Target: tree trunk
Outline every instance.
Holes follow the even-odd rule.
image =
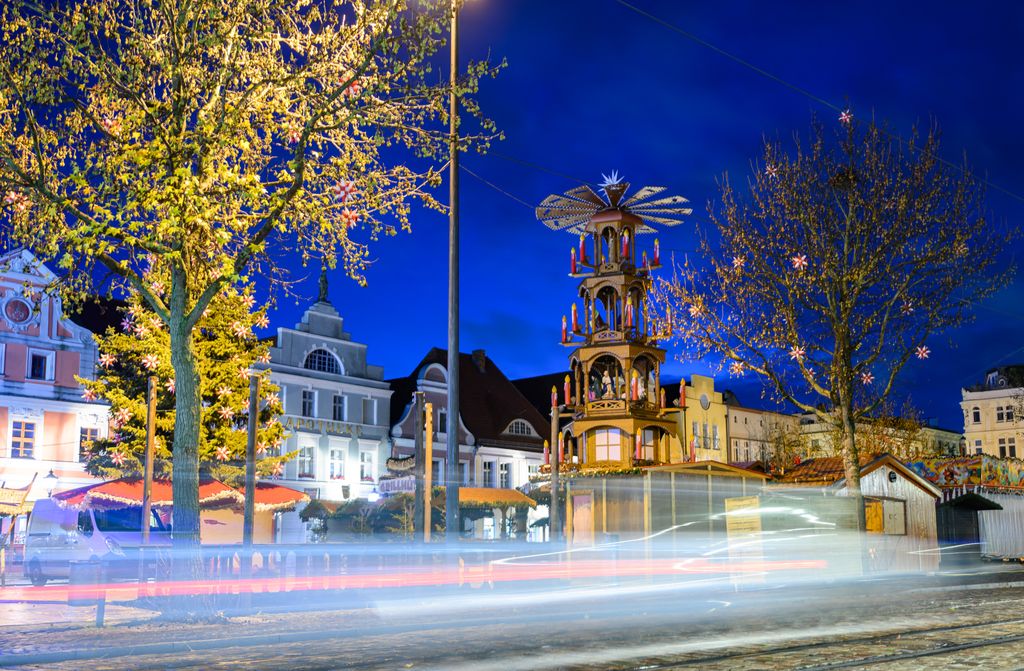
[[[199,481],[199,443],[201,412],[200,384],[191,329],[186,321],[185,296],[186,288],[183,274],[176,270],[173,279],[169,329],[171,361],[175,376],[175,415],[172,468],[172,529],[174,556],[174,578],[180,580],[195,580],[204,577],[200,546]],[[170,617],[192,619],[205,616],[211,610],[206,600],[197,596],[185,596],[172,600]]]
[[[860,485],[860,473],[859,454],[856,443],[856,429],[849,403],[845,401],[841,403],[842,439],[842,451],[845,477],[848,495],[854,499],[857,512],[858,526],[858,531],[864,532],[866,525],[863,497]]]

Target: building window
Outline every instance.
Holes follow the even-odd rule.
[[[528,464],[527,469],[528,477],[536,476],[540,474],[540,464]]]
[[[375,481],[374,455],[372,452],[360,452],[360,479],[364,482],[371,482]]]
[[[301,415],[305,417],[315,417],[315,408],[316,392],[311,390],[302,390],[301,403]]]
[[[1007,444],[1008,456],[1012,458],[1016,458],[1016,453],[1015,440],[1014,436],[1007,439]]]
[[[82,463],[88,461],[88,454],[92,447],[92,445],[99,437],[99,428],[92,428],[84,427],[80,429],[79,454],[79,459]]]
[[[330,352],[324,349],[316,349],[308,354],[304,362],[303,367],[307,369],[330,374],[341,375],[342,371],[337,358]]]
[[[619,430],[615,429],[600,429],[595,431],[595,455],[597,461],[616,461],[621,460],[621,434]]]
[[[524,436],[531,436],[535,434],[527,420],[517,419],[512,421],[505,433],[513,435]]]
[[[469,464],[466,462],[459,462],[459,479],[461,484],[465,485],[469,485]]]
[[[999,454],[1000,458],[1006,458],[1006,442],[1005,438],[998,438],[998,444]]]
[[[362,424],[375,424],[376,422],[377,400],[373,398],[364,398],[362,402],[363,415],[362,420]]]
[[[344,476],[344,470],[345,450],[341,449],[330,449],[329,454],[329,472],[331,480],[338,479],[342,479]]]
[[[297,460],[298,470],[298,477],[311,479],[314,478],[314,448],[310,445],[300,447]]]
[[[654,429],[644,429],[641,433],[641,458],[650,461],[656,461],[656,446],[657,442],[656,437],[657,435]]]
[[[977,407],[973,407],[972,412],[972,417],[973,423],[977,424],[981,423],[981,418],[980,409]]]
[[[1004,408],[1001,406],[997,406],[996,411],[996,422],[1004,422]]]
[[[975,454],[982,454],[983,452],[983,447],[982,440],[978,439],[976,440],[975,441]]]
[[[18,458],[33,458],[35,435],[35,423],[16,420],[12,422],[11,449],[11,457]]]
[[[1005,422],[1014,422],[1014,411],[1012,407],[1005,407]]]
[[[442,434],[447,433],[447,410],[443,408],[438,410],[437,425],[436,432]]]
[[[35,350],[29,350],[28,359],[28,379],[37,380],[52,380],[54,376],[54,352],[43,352]]]
[[[501,463],[499,466],[499,487],[506,489],[511,489],[511,480],[510,463]]]
[[[494,473],[494,462],[490,461],[485,461],[483,464],[483,487],[493,488],[495,486]]]
[[[721,448],[720,442],[719,429],[718,425],[713,425],[712,427],[713,445],[713,449],[718,450]]]
[[[341,422],[346,420],[346,398],[342,395],[334,395],[332,402],[332,415],[333,421]]]
[[[710,449],[710,439],[709,426],[707,422],[704,422],[702,426],[702,431],[703,449]]]

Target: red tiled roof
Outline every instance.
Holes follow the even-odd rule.
[[[842,457],[821,457],[806,460],[786,470],[785,474],[776,479],[781,482],[820,483],[831,484],[845,477],[845,472]],[[861,455],[860,464],[861,469],[877,459],[880,455]]]

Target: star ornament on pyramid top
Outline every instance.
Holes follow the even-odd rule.
[[[617,209],[631,214],[641,219],[643,223],[636,230],[637,234],[655,233],[654,225],[669,226],[679,225],[684,217],[692,213],[692,209],[687,206],[688,200],[681,196],[654,197],[666,191],[666,187],[644,186],[629,197],[625,198],[630,186],[615,170],[609,175],[602,174],[603,180],[597,192],[588,185],[577,186],[563,194],[554,194],[547,196],[536,209],[536,217],[554,231],[564,231],[577,235],[584,233],[591,218],[599,212]]]

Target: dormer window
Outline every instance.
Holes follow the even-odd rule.
[[[504,432],[506,434],[520,436],[527,436],[536,437],[537,435],[533,428],[526,420],[520,419],[516,419],[510,423]]]
[[[342,374],[341,366],[336,356],[327,350],[323,349],[315,349],[307,355],[303,365],[305,369],[337,375]]]

